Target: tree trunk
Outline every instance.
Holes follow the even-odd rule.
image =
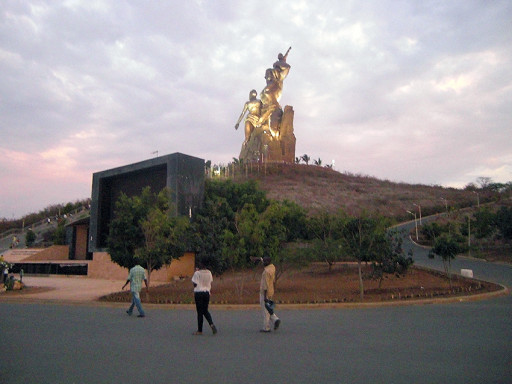
[[[364,297],[364,289],[362,275],[362,269],[361,260],[358,260],[358,270],[359,280],[360,294],[360,298],[361,302],[363,301]]]

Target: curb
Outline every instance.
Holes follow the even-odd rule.
[[[346,303],[325,303],[303,304],[278,304],[280,309],[287,310],[304,310],[327,309],[351,309],[402,306],[443,304],[469,302],[490,299],[510,295],[509,289],[505,286],[498,284],[502,289],[496,291],[463,296],[456,296],[441,298],[409,299],[390,301],[360,303],[356,302]],[[130,304],[127,302],[105,302],[97,300],[89,301],[27,298],[17,297],[0,297],[0,303],[55,305],[84,306],[115,308],[123,308]],[[259,304],[210,304],[211,309],[228,311],[229,310],[258,310],[261,308]],[[195,310],[195,304],[163,304],[143,303],[144,307],[154,309],[181,310]]]

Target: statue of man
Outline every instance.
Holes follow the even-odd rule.
[[[245,140],[243,144],[245,145],[247,144],[254,129],[254,128],[259,126],[260,117],[261,113],[262,102],[256,98],[257,93],[254,89],[250,91],[249,97],[249,101],[245,103],[241,114],[235,126],[235,129],[238,129],[239,125],[243,118],[247,111],[248,112],[247,116],[245,120]]]
[[[273,68],[268,68],[265,73],[266,87],[261,91],[260,97],[266,110],[280,108],[279,102],[282,92],[283,82],[290,70],[291,66],[286,62],[287,56],[291,48],[291,46],[284,56],[281,52],[278,55],[278,60],[273,64]]]
[[[285,55],[281,53],[278,54],[278,61],[276,61],[273,65],[274,76],[282,83],[288,74],[291,67],[286,61],[288,54],[291,49],[291,46],[287,51]]]
[[[291,46],[287,51],[285,55],[281,53],[278,54],[278,60],[273,64],[273,68],[268,68],[265,73],[266,86],[260,94],[262,106],[261,116],[257,125],[264,126],[268,126],[268,131],[272,137],[277,139],[279,136],[279,126],[282,113],[281,107],[279,103],[282,94],[283,82],[288,74],[291,67],[286,61],[288,54],[291,50]]]

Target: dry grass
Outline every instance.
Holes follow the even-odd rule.
[[[359,295],[357,265],[349,263],[338,263],[330,272],[326,264],[315,264],[301,271],[294,271],[284,275],[276,284],[276,294],[275,298],[278,303],[309,303],[360,302]],[[384,279],[380,289],[378,280],[372,280],[367,277],[364,281],[365,289],[365,297],[364,302],[376,302],[451,296],[486,292],[500,289],[497,285],[464,278],[452,277],[452,290],[447,277],[440,273],[412,267],[404,277],[390,276]],[[257,304],[259,299],[258,295],[261,267],[256,269],[233,273],[226,273],[221,277],[215,278],[212,288],[211,304]],[[143,302],[162,303],[193,303],[192,283],[188,280],[183,280],[150,288],[150,301],[143,297]],[[117,292],[102,298],[101,301],[113,301],[130,302],[130,292]],[[365,274],[369,273],[369,267],[366,267]]]
[[[281,200],[287,199],[295,202],[306,209],[310,214],[323,210],[334,212],[341,208],[348,214],[357,215],[364,211],[374,214],[379,214],[400,220],[413,218],[406,210],[418,212],[414,203],[420,205],[424,216],[445,211],[445,204],[441,197],[447,199],[449,207],[462,207],[476,205],[476,196],[470,191],[417,184],[409,184],[378,179],[373,177],[348,173],[341,173],[328,168],[311,165],[299,164],[269,164],[266,168],[254,166],[246,172],[235,171],[233,180],[241,182],[250,179],[255,179],[270,199]],[[481,203],[491,198],[491,194],[487,195],[481,191],[480,196]]]

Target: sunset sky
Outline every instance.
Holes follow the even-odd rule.
[[[213,1],[201,0],[173,1],[111,1],[89,0],[47,1],[2,0],[0,6],[0,218],[14,219],[52,205],[90,197],[93,173],[162,155],[178,152],[225,164],[238,156],[244,137],[243,129],[233,129],[251,89],[263,90],[265,70],[291,45],[288,61],[292,68],[285,82],[280,105],[292,105],[295,112],[296,157],[306,154],[341,171],[408,183],[462,187],[482,176],[497,182],[512,182],[512,2],[508,0],[401,1],[397,0],[340,1]]]

